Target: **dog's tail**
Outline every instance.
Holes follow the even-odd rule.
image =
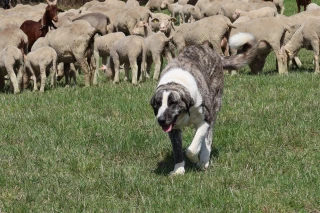
[[[229,40],[229,45],[231,49],[233,49],[237,50],[237,55],[230,56],[226,56],[222,57],[223,68],[227,70],[236,70],[251,62],[257,54],[258,48],[258,43],[256,39],[252,34],[246,33],[239,33],[232,36]]]

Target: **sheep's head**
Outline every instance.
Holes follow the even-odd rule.
[[[153,24],[153,28],[155,24],[157,24],[160,32],[164,33],[167,34],[165,33],[170,33],[171,29],[172,22],[176,21],[176,19],[171,17],[170,18],[162,19],[155,18],[151,19],[151,23]]]
[[[233,14],[232,17],[234,20],[238,19],[241,14],[241,11],[238,9],[236,9]]]
[[[132,34],[135,35],[143,36],[147,36],[147,32],[146,32],[148,25],[148,23],[143,21],[138,21],[140,22],[137,22],[132,31]]]
[[[165,1],[162,1],[161,6],[160,4],[161,9],[165,9],[169,3],[167,0],[163,0]]]

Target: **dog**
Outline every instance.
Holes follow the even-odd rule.
[[[163,70],[154,94],[150,101],[153,110],[159,124],[165,132],[167,132],[171,141],[174,155],[174,168],[169,175],[180,175],[185,173],[185,164],[182,147],[182,127],[193,125],[196,129],[195,135],[190,145],[186,151],[186,156],[192,163],[196,163],[200,169],[206,170],[209,166],[214,124],[221,106],[224,82],[224,75],[223,70],[232,70],[239,69],[253,60],[257,52],[258,47],[258,43],[253,35],[246,33],[240,33],[231,37],[229,41],[230,48],[238,50],[237,55],[231,56],[224,56],[220,55],[214,50],[207,45],[193,45],[186,48],[175,59],[171,60]]]

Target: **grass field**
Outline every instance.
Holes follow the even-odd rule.
[[[203,172],[187,161],[186,175],[171,178],[166,175],[173,169],[173,156],[169,139],[156,122],[149,102],[157,83],[151,80],[136,87],[123,81],[116,85],[103,79],[98,87],[82,88],[82,78],[79,86],[63,89],[63,83],[55,89],[48,88],[45,93],[25,91],[17,96],[7,92],[0,94],[2,106],[0,110],[0,212],[184,212],[320,212],[320,152],[319,148],[320,134],[320,76],[313,73],[312,52],[303,50],[299,55],[303,64],[300,70],[290,70],[289,76],[279,76],[275,70],[275,59],[271,53],[263,72],[259,75],[251,75],[246,68],[240,71],[240,75],[232,76],[226,75],[222,109],[219,114],[215,130],[213,151],[210,169]],[[295,0],[285,0],[286,14],[291,16],[296,10]],[[194,133],[194,129],[185,129],[183,136],[185,149],[190,143]]]

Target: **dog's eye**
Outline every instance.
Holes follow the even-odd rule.
[[[174,105],[177,104],[177,101],[170,100],[171,101],[168,101],[169,106],[170,105]]]

